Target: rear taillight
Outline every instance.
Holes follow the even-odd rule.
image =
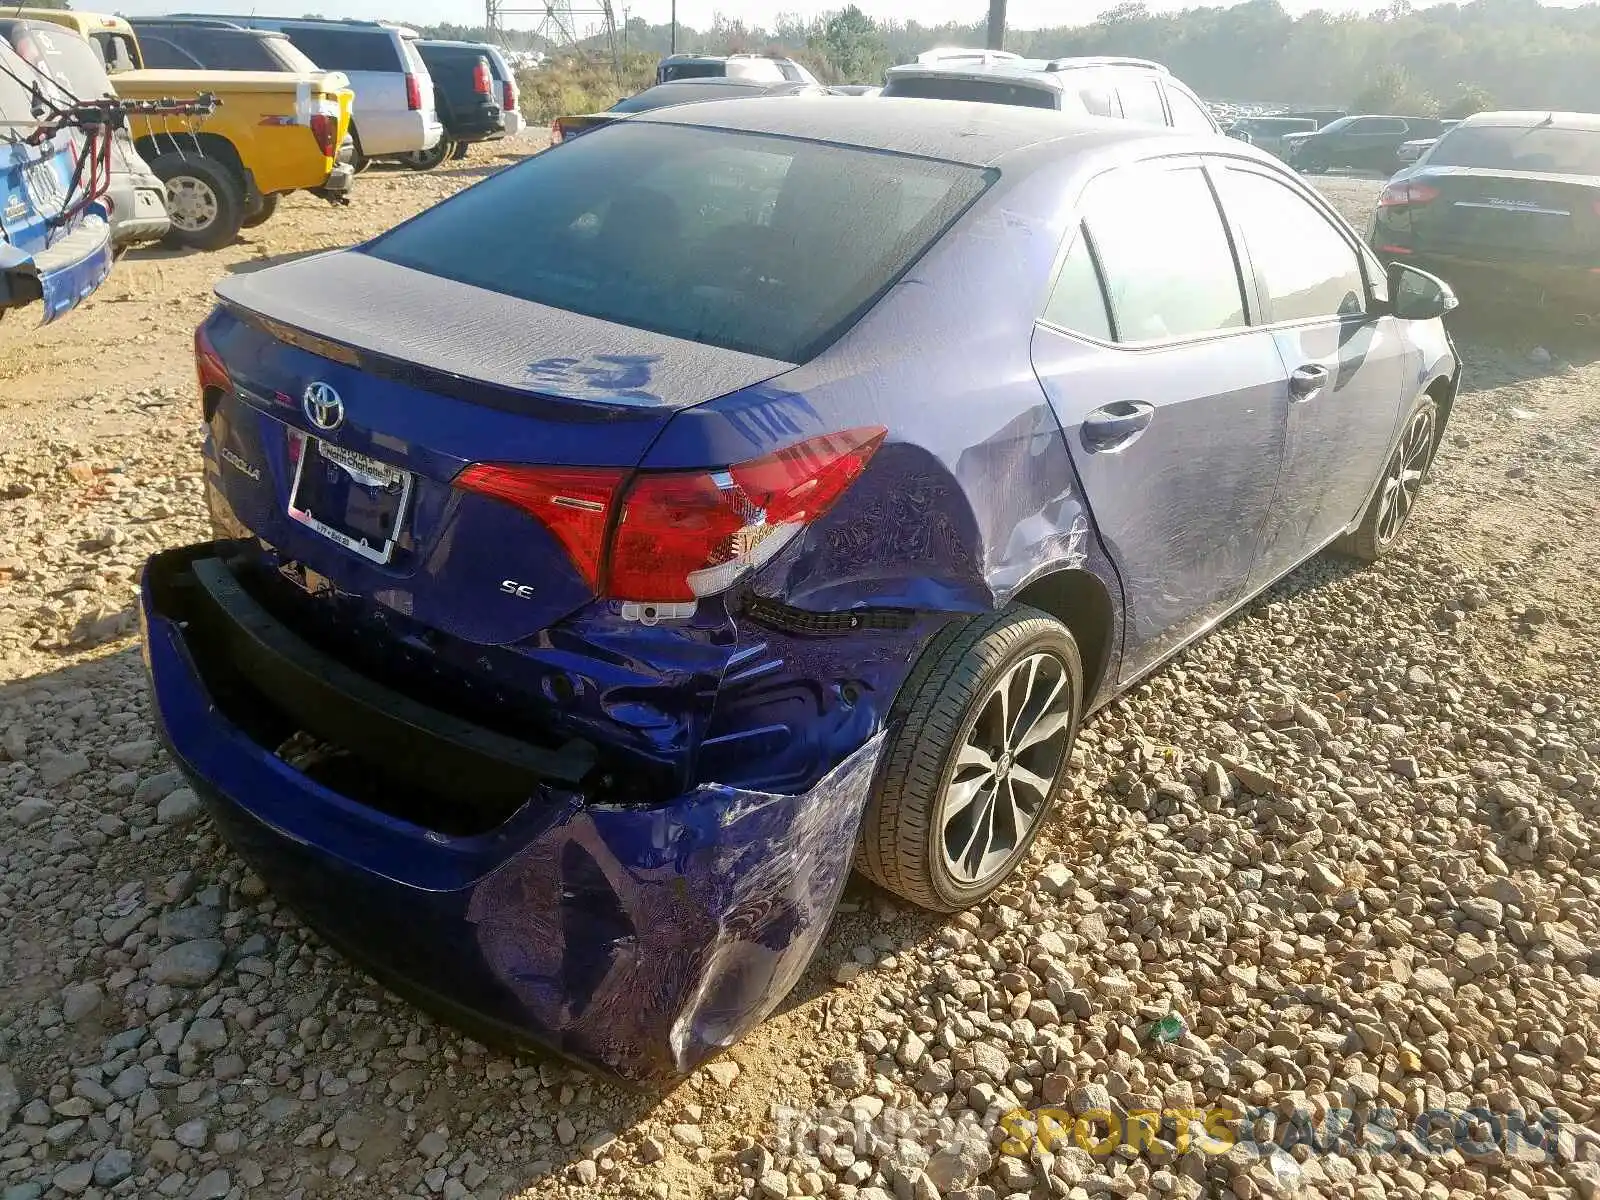
[[[414,74],[408,73],[405,77],[407,104],[408,109],[412,111],[420,111],[422,107],[422,97],[420,79]]]
[[[1596,216],[1600,216],[1600,199],[1592,200],[1592,209]]]
[[[1411,205],[1428,204],[1439,197],[1438,189],[1428,184],[1414,181],[1404,181],[1389,184],[1384,190],[1379,199],[1379,207],[1397,207]]]
[[[561,143],[564,138],[564,131],[559,118],[552,121],[549,128],[550,140],[552,145]]]
[[[515,82],[506,79],[502,84],[502,106],[505,111],[515,111],[518,106],[518,96]]]
[[[832,506],[857,479],[884,438],[886,430],[875,426],[819,436],[769,455],[720,470],[685,472],[639,472],[626,484],[627,471],[481,464],[470,467],[457,478],[458,487],[509,502],[538,518],[562,544],[580,574],[600,594],[615,600],[644,603],[688,602],[723,591],[745,573],[762,565]]]
[[[334,115],[324,112],[316,112],[311,115],[309,125],[314,138],[324,157],[333,158],[337,150],[336,141],[337,119]]]
[[[538,518],[560,542],[586,583],[598,591],[603,563],[606,528],[614,500],[627,474],[623,470],[477,464],[467,468],[456,480],[457,487],[508,502]]]
[[[476,94],[488,97],[491,93],[491,78],[489,68],[486,60],[479,58],[474,66],[473,75],[473,89]]]
[[[194,340],[197,376],[203,404],[203,414],[208,421],[215,407],[215,398],[208,394],[215,388],[224,392],[231,391],[232,383],[227,369],[207,337],[203,326],[196,328]]]

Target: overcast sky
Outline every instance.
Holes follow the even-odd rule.
[[[114,9],[134,16],[175,10],[286,15],[314,12],[330,17],[385,18],[419,23],[454,22],[474,25],[484,20],[484,4],[470,0],[261,0],[257,4],[247,0],[125,0]],[[769,24],[778,13],[816,14],[841,8],[844,0],[678,0],[678,18],[682,23],[701,29],[709,27],[717,11],[758,24]],[[863,10],[876,18],[914,18],[927,25],[955,20],[974,21],[986,18],[988,0],[856,0]],[[1087,22],[1116,0],[1009,0],[1009,24],[1017,29]],[[670,0],[613,0],[619,21],[625,5],[630,15],[663,24],[669,19]],[[1296,14],[1315,7],[1368,10],[1381,6],[1381,1],[1316,4],[1314,0],[1285,0],[1285,7]],[[536,28],[537,17],[506,17],[506,26]],[[502,0],[506,9],[520,4],[543,11],[540,0]],[[1149,4],[1153,10],[1192,7],[1193,3],[1165,3],[1155,0]],[[569,0],[575,10],[597,6],[597,0]],[[577,23],[581,28],[594,20],[579,16]]]

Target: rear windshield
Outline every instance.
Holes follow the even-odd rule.
[[[885,96],[969,101],[1051,109],[1057,108],[1057,93],[1052,89],[1038,88],[995,80],[955,77],[905,76],[889,78],[881,93]]]
[[[1549,127],[1475,125],[1451,129],[1435,145],[1428,159],[1429,165],[1474,167],[1559,174],[1600,175],[1600,132]]]
[[[674,83],[651,88],[634,96],[625,98],[614,105],[610,111],[622,113],[640,112],[663,107],[705,100],[724,99],[759,96],[766,90],[758,85],[742,87],[720,83]]]
[[[72,31],[38,22],[25,22],[14,28],[12,34],[14,48],[23,59],[37,67],[79,99],[96,98],[116,94],[99,53],[88,41]]]
[[[777,137],[628,121],[600,129],[491,177],[369,243],[365,251],[380,259],[499,293],[648,330],[790,362],[811,358],[852,324],[987,186],[991,176],[980,169],[924,159]]]
[[[726,66],[722,61],[714,62],[684,63],[672,64],[661,68],[660,73],[663,82],[680,79],[724,77],[726,73]]]

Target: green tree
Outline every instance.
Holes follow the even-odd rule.
[[[1463,83],[1458,85],[1456,92],[1441,110],[1440,116],[1450,119],[1462,119],[1476,113],[1491,110],[1496,106],[1492,94],[1484,87],[1472,84]]]
[[[1438,102],[1425,91],[1417,88],[1404,70],[1393,66],[1385,66],[1379,70],[1371,82],[1356,96],[1351,107],[1356,113],[1392,113],[1424,116],[1437,113]]]
[[[879,83],[890,61],[889,49],[877,25],[855,5],[851,4],[828,18],[822,28],[820,36],[812,38],[812,49],[825,58],[845,81],[859,83]]]

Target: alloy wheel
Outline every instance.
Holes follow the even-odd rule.
[[[167,202],[170,220],[182,230],[193,233],[206,230],[217,218],[220,207],[217,195],[208,182],[193,176],[174,176],[166,181]]]
[[[1412,416],[1385,476],[1377,528],[1377,538],[1380,545],[1387,545],[1399,535],[1415,504],[1434,448],[1434,408],[1426,404]]]
[[[1074,697],[1066,666],[1054,653],[1040,652],[1027,656],[1011,666],[989,692],[957,753],[955,767],[942,797],[936,825],[945,869],[964,886],[980,886],[1008,867],[1044,811],[1066,757],[1070,739]]]

